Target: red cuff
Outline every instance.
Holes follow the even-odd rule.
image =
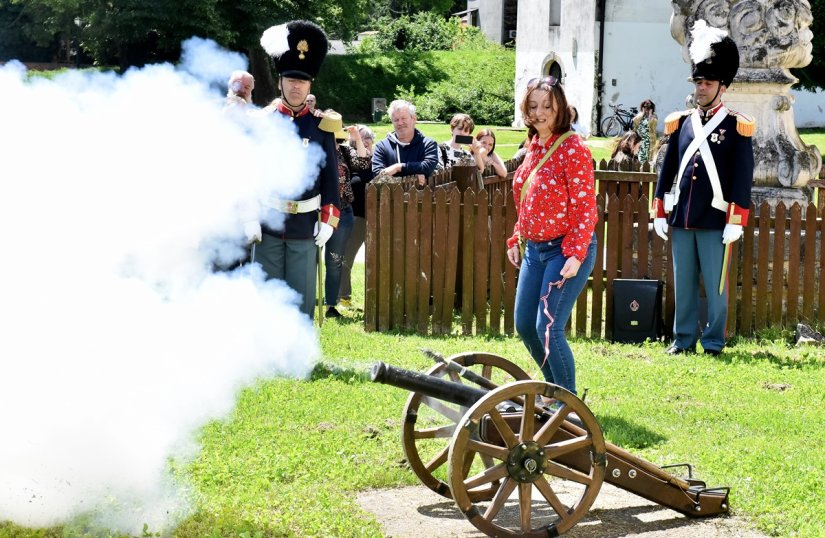
[[[734,203],[730,203],[728,208],[727,215],[727,224],[732,224],[744,226],[747,224],[749,213],[749,209],[738,206]]]
[[[654,218],[666,218],[666,215],[663,204],[663,200],[659,198],[654,198],[652,207],[651,211]]]
[[[328,204],[321,207],[321,221],[328,224],[337,229],[340,217],[340,212],[338,208],[332,204]]]
[[[516,234],[511,237],[507,239],[506,243],[507,243],[508,250],[512,248],[518,244],[519,242],[519,238],[518,234]]]

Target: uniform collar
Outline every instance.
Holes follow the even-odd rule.
[[[277,106],[277,110],[281,113],[294,119],[295,118],[300,117],[306,115],[310,113],[309,107],[305,105],[299,112],[295,112],[290,108],[283,103],[284,102],[279,102]]]
[[[711,119],[723,106],[723,102],[721,102],[712,108],[705,111],[698,107],[697,107],[700,117],[703,121],[707,121]]]

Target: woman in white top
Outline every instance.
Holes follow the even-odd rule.
[[[588,127],[579,121],[579,115],[577,110],[574,106],[570,105],[569,107],[572,118],[571,129],[583,139],[585,140],[588,139],[591,133]]]

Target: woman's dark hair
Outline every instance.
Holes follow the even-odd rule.
[[[577,122],[579,117],[579,115],[576,107],[571,105],[570,104],[570,109],[572,113],[571,124]]]
[[[550,97],[551,106],[556,115],[554,123],[551,126],[551,132],[555,134],[560,134],[570,130],[571,120],[572,115],[569,109],[568,103],[562,87],[555,77],[551,76],[533,79],[529,82],[525,93],[520,104],[520,109],[524,123],[528,128],[528,138],[531,139],[538,133],[532,125],[530,118],[528,106],[530,98],[534,92],[539,90],[546,91]]]
[[[491,147],[490,154],[491,154],[495,151],[496,141],[496,137],[494,131],[488,128],[480,130],[475,136],[475,140],[481,140],[485,136],[490,136],[493,141],[492,149]]]
[[[650,108],[651,112],[655,113],[655,104],[649,99],[645,99],[645,100],[641,102],[639,109],[641,111],[646,108]]]

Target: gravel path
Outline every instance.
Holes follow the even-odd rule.
[[[670,538],[700,537],[705,538],[768,538],[763,534],[754,531],[747,521],[738,517],[719,517],[704,519],[690,519],[680,514],[605,483],[587,515],[565,536],[579,538],[617,538],[621,537]],[[358,495],[357,502],[365,510],[375,515],[387,537],[449,537],[474,538],[485,536],[467,521],[452,500],[441,497],[424,486],[416,486],[394,489],[365,491]],[[509,503],[503,510],[510,510],[517,518],[517,504]]]

